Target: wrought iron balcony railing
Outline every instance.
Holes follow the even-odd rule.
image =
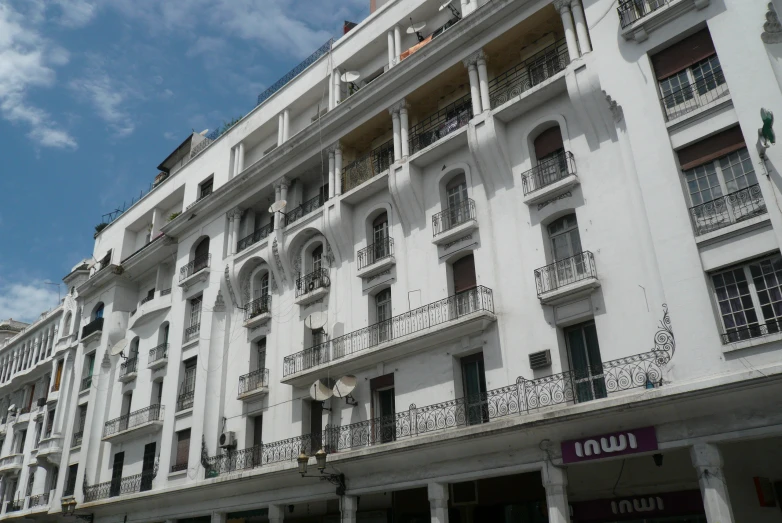
[[[296,281],[295,297],[297,298],[321,288],[325,288],[330,286],[330,281],[328,269],[322,268],[300,277]]]
[[[163,343],[154,348],[150,349],[148,359],[150,364],[161,360],[167,357],[169,343]]]
[[[177,412],[188,409],[192,408],[194,404],[194,395],[195,391],[189,391],[180,394],[177,398],[176,409]]]
[[[273,230],[273,222],[255,230],[252,234],[251,234],[241,239],[237,242],[237,253],[241,252],[250,246],[262,240],[270,235]]]
[[[727,344],[749,339],[761,337],[782,332],[782,318],[771,320],[765,320],[765,324],[754,324],[736,328],[728,329],[721,335],[722,343]]]
[[[284,215],[285,217],[285,225],[289,225],[300,219],[310,213],[323,206],[325,202],[323,195],[318,195],[302,204]]]
[[[196,323],[185,329],[184,334],[184,343],[188,342],[198,338],[200,331],[200,323]]]
[[[755,184],[702,204],[690,208],[689,212],[696,235],[702,235],[767,213],[767,208],[759,185]]]
[[[188,462],[185,462],[181,463],[175,463],[175,464],[171,466],[171,471],[172,473],[182,471],[187,469],[188,467]]]
[[[565,39],[556,42],[496,77],[489,82],[489,93],[491,108],[499,107],[513,98],[518,96],[562,71],[567,67],[570,62],[568,48]]]
[[[591,278],[597,278],[596,268],[593,254],[587,250],[571,257],[560,260],[548,265],[534,271],[538,297],[539,295],[556,290],[569,284]]]
[[[81,392],[90,388],[92,384],[92,380],[93,376],[87,376],[82,379],[80,390]]]
[[[729,94],[729,90],[720,66],[711,72],[700,77],[692,84],[686,84],[675,90],[661,97],[660,101],[666,121],[670,121],[693,111]]]
[[[393,139],[375,148],[371,152],[352,162],[343,168],[342,175],[342,188],[343,192],[347,192],[374,177],[388,170],[394,159],[394,150]]]
[[[103,437],[111,436],[127,430],[130,430],[144,424],[156,421],[163,421],[164,407],[156,404],[140,410],[126,414],[115,419],[105,422],[103,433]]]
[[[464,223],[477,218],[475,203],[471,198],[466,200],[452,207],[450,207],[432,216],[433,235],[436,236]]]
[[[333,45],[334,39],[330,39],[312,54],[300,63],[279,80],[259,95],[257,101],[257,106],[265,101],[297,76],[315,62],[322,56],[328,53]]]
[[[143,491],[150,490],[152,485],[152,480],[155,476],[154,472],[147,472],[123,478],[118,478],[108,482],[92,485],[85,486],[83,490],[84,494],[84,502],[90,502],[102,499],[135,493]]]
[[[631,25],[636,21],[648,15],[669,3],[669,0],[620,0],[617,9],[621,25],[623,29]]]
[[[384,343],[449,322],[479,311],[494,312],[492,290],[483,286],[477,287],[396,316],[388,320],[357,330],[284,358],[283,377],[329,362],[337,360]]]
[[[271,310],[271,295],[265,295],[248,303],[245,307],[245,321],[249,320],[262,314],[269,313]]]
[[[141,300],[140,299],[139,306],[146,304],[154,299],[154,294],[150,294],[152,295],[148,295]]]
[[[179,281],[181,282],[193,275],[210,266],[211,254],[206,254],[195,258],[180,269],[180,277]]]
[[[44,506],[49,504],[49,493],[47,492],[41,494],[30,496],[29,501],[28,507],[32,508],[33,507]]]
[[[553,156],[546,159],[533,168],[521,174],[524,194],[527,195],[531,193],[553,184],[567,176],[576,174],[576,169],[572,153],[562,151]]]
[[[374,243],[358,251],[357,258],[358,270],[359,270],[372,265],[383,259],[393,256],[394,252],[394,244],[393,239],[389,237]]]
[[[239,395],[254,391],[268,386],[269,380],[269,369],[259,369],[239,377],[238,393]]]
[[[74,432],[72,440],[72,448],[75,447],[80,446],[82,443],[84,434],[83,429],[82,429],[77,432]]]
[[[133,357],[126,359],[120,366],[119,376],[124,377],[137,372],[138,361],[137,357],[133,356]]]
[[[423,119],[410,128],[409,151],[411,155],[425,148],[468,124],[473,115],[471,95],[466,95],[433,114]]]
[[[96,332],[102,331],[104,320],[101,316],[101,318],[97,318],[92,321],[86,325],[82,329],[82,339]]]

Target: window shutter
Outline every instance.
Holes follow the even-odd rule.
[[[178,433],[177,449],[176,458],[176,464],[181,464],[188,463],[190,440],[191,431],[189,428]]]
[[[374,219],[373,223],[373,227],[376,227],[381,225],[385,223],[387,223],[388,219],[387,217],[387,213],[384,212]]]
[[[654,70],[658,80],[664,79],[716,53],[712,40],[708,31],[705,27],[704,29],[684,39],[654,55],[651,59]]]
[[[476,287],[476,279],[474,261],[473,255],[469,255],[460,259],[453,263],[453,271],[454,291],[457,293]]]
[[[682,170],[687,170],[703,164],[742,148],[747,147],[739,126],[735,126],[694,144],[680,149],[677,153]]]
[[[466,185],[466,177],[463,173],[453,177],[447,184],[446,187],[446,191],[453,189],[462,185]]]
[[[559,150],[564,148],[561,132],[559,126],[555,126],[542,132],[534,141],[534,147],[537,160],[543,158]]]
[[[371,391],[395,386],[394,385],[394,374],[390,373],[385,375],[370,379],[370,387]]]

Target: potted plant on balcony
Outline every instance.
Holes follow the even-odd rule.
[[[94,237],[97,238],[97,236],[102,230],[106,228],[109,224],[105,222],[101,222],[95,226],[95,232]]]
[[[168,221],[170,222],[177,218],[181,213],[182,212],[174,212],[176,213],[172,213],[169,217],[169,219]]]

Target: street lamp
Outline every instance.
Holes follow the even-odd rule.
[[[324,470],[326,469],[327,454],[322,448],[315,453],[317,468],[321,475],[307,475],[308,464],[310,457],[302,450],[297,460],[299,473],[303,477],[319,478],[328,481],[337,487],[336,494],[340,496],[344,496],[346,491],[345,479],[344,474],[328,473]]]

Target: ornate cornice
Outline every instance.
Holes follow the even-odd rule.
[[[556,10],[561,13],[564,11],[566,12],[570,10],[571,0],[553,0],[553,4]]]
[[[240,219],[243,214],[244,214],[244,210],[243,210],[238,207],[234,207],[234,208],[230,210],[226,213],[229,220],[236,219]]]
[[[485,52],[481,49],[463,59],[462,61],[465,67],[469,67],[471,65],[476,65],[479,60],[486,60]]]
[[[762,41],[767,44],[771,44],[782,43],[782,24],[779,20],[778,15],[772,3],[768,2],[768,10],[766,13],[766,21],[763,26],[764,31],[761,35]]]
[[[389,114],[394,115],[394,113],[398,113],[402,108],[406,109],[407,108],[407,104],[406,99],[403,98],[389,107],[388,112],[389,110]]]

